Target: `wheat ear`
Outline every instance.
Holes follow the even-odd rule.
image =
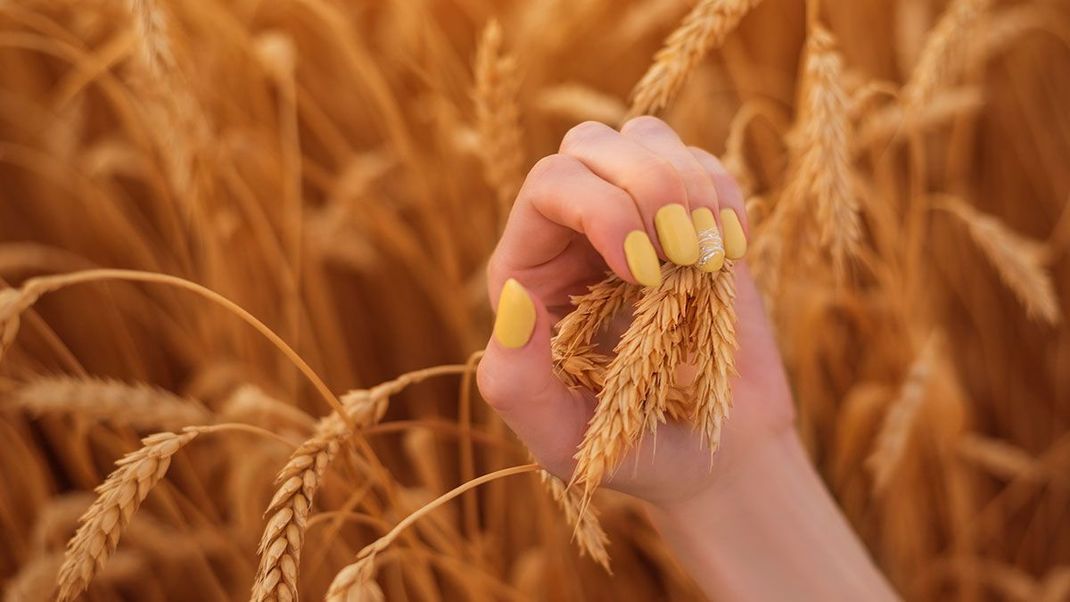
[[[14,396],[14,402],[35,415],[58,413],[74,414],[125,425],[142,432],[177,429],[186,426],[212,422],[212,414],[198,403],[144,383],[130,384],[110,379],[86,378],[62,376],[46,376],[36,378],[18,389]]]
[[[932,98],[935,92],[951,83],[964,68],[963,57],[969,57],[966,46],[973,38],[975,28],[992,3],[992,0],[953,0],[927,38],[916,65],[903,89],[901,98],[909,113],[913,113],[925,107]]]
[[[166,473],[173,455],[198,436],[197,430],[187,430],[179,434],[168,432],[155,434],[142,440],[143,447],[126,455],[115,464],[119,467],[96,489],[98,497],[81,518],[81,525],[68,544],[64,561],[59,572],[57,588],[57,602],[69,602],[84,592],[92,578],[115,550],[123,530],[129,523],[133,515],[152,489]]]
[[[576,454],[577,465],[570,484],[581,486],[585,505],[610,470],[618,464],[628,449],[638,441],[643,432],[653,430],[658,422],[664,422],[674,368],[681,363],[685,335],[687,298],[694,289],[698,271],[688,267],[673,266],[665,270],[661,285],[647,289],[636,306],[634,320],[617,344],[614,356],[606,370],[604,388],[598,393],[598,403]]]
[[[714,282],[698,286],[692,304],[695,314],[691,324],[691,334],[694,353],[689,362],[699,367],[690,391],[695,409],[691,419],[700,432],[712,456],[719,446],[721,427],[728,416],[732,402],[731,397],[730,378],[735,376],[735,353],[737,346],[735,331],[735,278],[733,261],[728,260],[719,272],[706,276]]]
[[[299,599],[298,574],[306,527],[312,504],[326,470],[350,434],[345,422],[335,413],[320,420],[313,435],[295,450],[277,477],[278,488],[265,513],[268,519],[258,548],[259,562],[250,598],[254,602]],[[348,419],[362,429],[377,424],[387,410],[390,397],[411,384],[433,376],[464,372],[465,366],[441,366],[405,374],[367,390],[354,390],[341,397]]]
[[[561,508],[569,525],[573,527],[575,541],[582,554],[587,555],[609,573],[611,573],[609,556],[606,547],[610,541],[602,528],[598,520],[597,512],[592,509],[584,512],[582,494],[574,489],[567,489],[562,481],[544,470],[539,470],[540,478],[551,495]]]
[[[670,34],[654,58],[653,63],[633,90],[630,116],[653,113],[665,108],[682,86],[695,66],[710,50],[721,45],[729,33],[733,31],[748,12],[762,0],[701,0],[684,19],[680,26]]]
[[[922,408],[930,381],[939,346],[939,335],[931,335],[913,361],[901,386],[897,397],[891,403],[880,426],[873,451],[865,462],[873,477],[873,488],[875,493],[884,493],[906,454],[910,437]]]
[[[1043,243],[1025,237],[1011,230],[999,219],[981,212],[958,199],[950,199],[937,206],[949,211],[965,225],[971,237],[996,270],[1002,281],[1014,294],[1023,305],[1028,316],[1040,319],[1049,324],[1057,324],[1061,318],[1059,306],[1051,276],[1043,264],[1045,254]]]
[[[806,208],[813,207],[813,224],[801,223],[800,228],[814,227],[819,234],[819,243],[831,256],[837,273],[842,275],[847,259],[856,254],[861,236],[859,206],[854,193],[850,161],[851,151],[850,133],[851,125],[847,115],[847,96],[843,86],[843,62],[831,32],[815,24],[808,35],[800,115],[790,139],[792,155],[789,180],[785,187],[782,210],[788,210],[795,215],[807,215]]]
[[[496,20],[491,20],[485,28],[476,54],[474,98],[482,161],[485,177],[495,191],[499,208],[498,215],[500,224],[504,224],[512,202],[520,187],[523,177],[524,150],[518,99],[520,84],[516,59],[504,51],[500,26]]]

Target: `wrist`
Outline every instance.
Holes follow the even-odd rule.
[[[852,531],[811,464],[797,436],[792,432],[749,447],[746,460],[725,463],[714,485],[689,498],[649,507],[651,520],[707,594],[718,599],[817,599],[828,600],[851,599],[883,600],[895,597]]]

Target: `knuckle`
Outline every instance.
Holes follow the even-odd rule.
[[[559,154],[551,154],[538,160],[530,170],[528,180],[536,180],[550,176],[563,170],[571,163],[567,157]]]
[[[559,149],[563,152],[569,149],[573,149],[589,141],[596,136],[601,135],[608,126],[595,121],[585,121],[573,127],[564,135]]]
[[[654,194],[658,199],[675,197],[680,198],[684,189],[679,175],[668,161],[658,158],[653,158],[636,167],[626,175],[622,183],[625,189],[634,193],[640,191],[650,194]]]
[[[645,115],[633,118],[627,121],[621,128],[621,133],[635,133],[639,134],[672,131],[666,122],[654,116]]]

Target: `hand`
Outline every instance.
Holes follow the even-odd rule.
[[[551,328],[570,309],[569,296],[586,292],[586,287],[602,279],[607,269],[628,282],[649,286],[659,283],[661,260],[689,266],[699,258],[695,223],[702,229],[716,218],[730,259],[741,259],[746,249],[747,223],[740,189],[717,159],[701,149],[687,147],[670,127],[654,117],[641,117],[627,122],[619,132],[593,121],[574,127],[563,139],[559,153],[540,160],[527,176],[488,268],[488,291],[498,314],[494,333],[479,368],[478,384],[485,399],[528,446],[540,464],[567,482],[574,466],[573,456],[597,401],[589,390],[570,390],[553,375],[550,344]],[[782,364],[759,296],[743,261],[737,263],[738,376],[733,383],[734,407],[711,471],[709,453],[689,424],[669,424],[659,427],[655,446],[649,437],[623,463],[606,485],[668,508],[709,490],[742,466],[751,448],[792,433],[793,412]]]

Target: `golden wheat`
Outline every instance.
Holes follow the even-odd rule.
[[[179,397],[160,389],[140,384],[131,384],[105,379],[53,376],[36,378],[18,389],[14,395],[15,402],[35,415],[61,413],[78,415],[125,425],[142,432],[154,432],[207,423],[213,419],[211,413],[193,400]]]
[[[198,436],[198,431],[187,431],[179,434],[167,432],[155,434],[142,440],[143,447],[126,455],[116,463],[118,467],[97,490],[98,498],[80,519],[81,525],[68,545],[64,560],[59,572],[57,588],[57,602],[68,602],[78,597],[115,550],[124,529],[138,508],[170,466],[172,456]]]
[[[1061,317],[1053,283],[1043,264],[1045,255],[1043,244],[1024,237],[1012,231],[998,219],[985,215],[961,201],[952,199],[941,205],[965,225],[971,237],[998,273],[1002,280],[1024,306],[1028,315],[1051,324],[1057,323]]]
[[[666,40],[664,45],[655,56],[652,65],[633,89],[630,116],[653,113],[663,109],[683,85],[697,63],[712,49],[722,44],[726,36],[733,31],[746,14],[762,0],[701,0]]]

